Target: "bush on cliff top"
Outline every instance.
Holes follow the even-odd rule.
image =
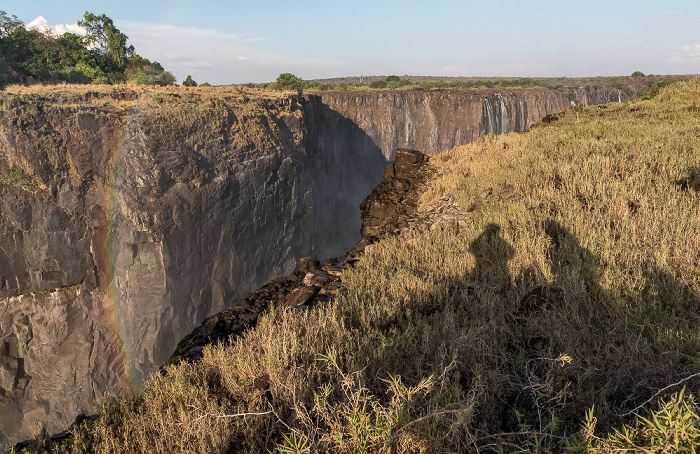
[[[475,212],[470,225],[407,233],[382,241],[343,277],[344,293],[334,302],[304,314],[273,311],[245,336],[228,347],[206,347],[202,362],[169,367],[166,374],[153,376],[139,395],[103,401],[98,419],[89,429],[76,431],[69,452],[267,452],[602,452],[698,450],[698,411],[694,401],[700,391],[700,278],[697,246],[700,235],[700,195],[686,187],[689,175],[700,171],[698,116],[700,79],[667,87],[654,100],[571,109],[550,124],[521,133],[487,137],[431,159],[439,174],[421,200],[422,206],[438,206],[447,195]],[[555,298],[544,297],[523,305],[523,299],[536,285],[552,289]],[[270,388],[255,386],[255,379],[268,375]]]

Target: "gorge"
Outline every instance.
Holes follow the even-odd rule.
[[[359,205],[381,178],[385,165],[398,147],[409,147],[434,155],[487,134],[522,131],[545,116],[562,110],[572,103],[563,92],[541,89],[504,91],[390,91],[283,94],[234,88],[188,89],[58,88],[41,92],[0,94],[0,401],[0,447],[33,436],[40,427],[54,433],[63,429],[80,413],[94,412],[96,401],[108,392],[118,394],[134,388],[169,357],[178,341],[208,315],[220,311],[271,278],[290,273],[297,258],[312,255],[322,259],[343,253],[360,238]],[[576,103],[585,104],[626,101],[626,95],[616,90],[576,90]]]

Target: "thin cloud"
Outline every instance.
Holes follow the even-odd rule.
[[[695,44],[691,45],[687,45],[681,46],[682,52],[674,52],[667,60],[667,62],[672,63],[685,63],[691,61],[700,60],[700,44]]]
[[[238,61],[252,61],[252,58],[247,57],[243,56],[239,56],[238,59]]]
[[[209,61],[203,60],[200,60],[196,61],[185,61],[181,63],[182,67],[191,68],[205,68],[212,67],[212,65]]]
[[[673,11],[664,11],[660,13],[663,15],[680,15],[684,14],[683,12]]]
[[[695,58],[700,57],[700,44],[693,44],[695,45],[690,45],[682,46],[682,48],[686,56],[691,58]]]

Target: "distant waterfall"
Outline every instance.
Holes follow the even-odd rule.
[[[498,100],[500,104],[500,127],[498,132],[499,134],[503,133],[507,133],[509,129],[508,115],[503,96],[499,93],[494,94]]]
[[[516,132],[523,131],[525,128],[526,119],[527,115],[527,111],[526,104],[524,104],[522,100],[519,100],[515,107],[516,111],[515,116],[514,131]]]
[[[486,120],[486,134],[490,134],[495,132],[496,125],[496,121],[494,111],[494,107],[490,98],[485,98]]]
[[[484,99],[484,121],[485,129],[487,134],[493,133],[500,134],[509,132],[509,120],[508,113],[503,96],[499,93],[495,93],[491,96]]]

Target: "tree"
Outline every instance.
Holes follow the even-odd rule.
[[[154,78],[153,84],[162,86],[171,85],[175,84],[176,78],[172,73],[168,71],[164,71]]]
[[[302,91],[305,87],[305,82],[301,79],[294,75],[290,73],[281,73],[276,80],[276,85],[277,89],[282,89],[295,90]]]
[[[0,10],[0,39],[9,37],[15,29],[25,26],[23,25],[25,24],[14,15],[10,16],[4,11]]]
[[[93,47],[98,55],[102,56],[106,61],[101,65],[105,72],[114,73],[122,72],[126,68],[128,59],[134,52],[134,46],[126,46],[128,37],[115,27],[112,20],[104,14],[98,16],[86,11],[84,15],[84,19],[77,23],[86,29],[85,41],[88,48]]]
[[[44,82],[66,81],[72,83],[111,83],[117,81],[136,80],[142,83],[173,84],[175,80],[171,73],[166,73],[159,63],[150,61],[135,54],[133,46],[127,46],[128,38],[115,27],[111,19],[104,15],[95,15],[86,11],[83,21],[78,22],[87,30],[87,37],[67,32],[59,37],[49,31],[27,30],[16,16],[10,16],[4,11],[0,11],[0,86],[15,82],[28,82],[34,80]]]
[[[400,80],[399,76],[394,75],[390,75],[385,79],[387,83],[387,84],[391,82],[397,82],[397,84]]]
[[[191,75],[187,75],[186,79],[183,82],[183,86],[192,87],[196,87],[197,85],[197,83],[192,79]]]
[[[642,72],[640,71],[636,71],[632,73],[631,77],[635,77],[633,78],[640,77],[645,77],[645,74]]]

